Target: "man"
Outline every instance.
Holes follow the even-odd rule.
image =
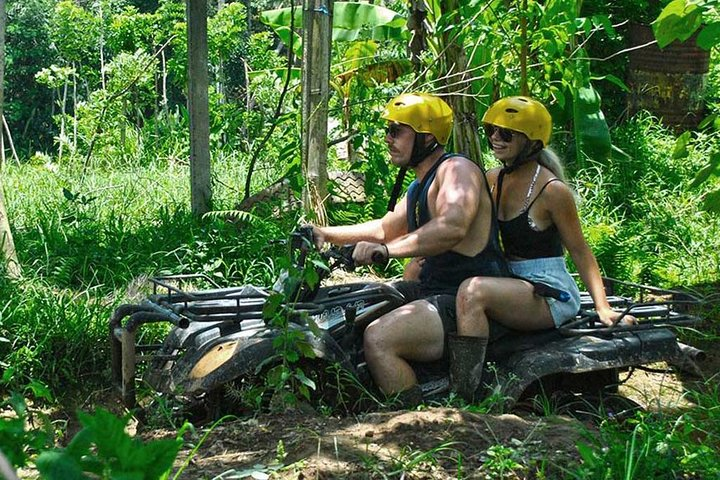
[[[369,324],[364,334],[364,348],[366,360],[375,382],[386,395],[401,393],[407,404],[419,403],[422,396],[409,361],[431,362],[450,354],[452,383],[453,355],[447,352],[445,338],[455,330],[455,295],[462,280],[475,275],[497,276],[506,274],[505,264],[498,245],[493,206],[484,174],[478,166],[466,157],[444,152],[452,129],[452,110],[441,98],[423,92],[399,95],[387,105],[381,117],[388,122],[386,139],[391,161],[397,167],[413,169],[416,179],[394,209],[382,218],[356,225],[313,228],[319,247],[326,241],[336,244],[355,244],[354,261],[362,265],[393,257],[424,257],[417,282],[399,282],[398,288],[410,302]],[[454,347],[450,337],[450,351]]]

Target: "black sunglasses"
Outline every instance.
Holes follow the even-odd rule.
[[[504,142],[510,142],[513,138],[516,133],[515,131],[494,125],[489,124],[485,124],[484,129],[486,136],[489,138],[493,136],[496,131]]]
[[[396,123],[391,123],[387,126],[386,130],[388,135],[389,134],[393,139],[395,138],[399,135],[402,130],[402,126],[400,124]]]

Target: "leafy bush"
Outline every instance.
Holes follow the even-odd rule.
[[[714,391],[707,393],[692,392],[693,400],[697,401],[697,408],[677,416],[670,414],[637,412],[635,417],[623,424],[611,419],[602,423],[599,433],[587,432],[588,443],[579,443],[578,448],[583,463],[571,474],[573,478],[623,478],[627,479],[664,478],[716,478],[720,473],[718,446],[720,441],[718,425],[720,421],[716,411],[719,399],[716,386]]]
[[[674,135],[649,115],[641,115],[614,129],[614,143],[619,149],[607,163],[594,163],[592,167],[577,173],[573,182],[581,200],[580,211],[586,234],[599,262],[607,275],[629,280],[666,286],[689,285],[715,278],[718,270],[718,226],[711,216],[699,211],[699,199],[702,193],[688,188],[696,170],[702,164],[704,153],[698,150],[686,158],[678,158],[672,154],[675,143]]]
[[[87,474],[92,474],[94,478],[108,479],[113,478],[124,478],[142,480],[156,480],[168,478],[175,459],[182,444],[181,436],[184,430],[179,431],[177,438],[157,440],[146,443],[132,437],[125,431],[130,415],[120,419],[103,409],[99,409],[93,414],[77,413],[83,429],[75,435],[66,448],[46,451],[40,454],[36,461],[37,468],[43,477],[49,480],[64,480],[74,478],[87,478]]]

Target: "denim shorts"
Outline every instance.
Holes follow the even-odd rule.
[[[550,297],[546,297],[556,328],[575,318],[580,309],[580,294],[576,283],[567,270],[564,257],[542,258],[508,262],[511,270],[514,275],[530,281],[543,283],[555,288],[567,292],[571,298],[565,302]]]

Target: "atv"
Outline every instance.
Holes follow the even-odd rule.
[[[155,391],[188,405],[215,404],[207,408],[222,409],[229,405],[221,393],[229,386],[256,375],[276,356],[273,341],[280,333],[266,318],[262,310],[274,293],[288,287],[288,277],[285,271],[272,288],[247,285],[222,289],[204,275],[177,275],[150,279],[154,292],[140,303],[119,305],[110,319],[110,337],[112,360],[112,379],[127,409],[137,408],[136,391],[140,364],[144,365],[142,379]],[[599,322],[589,295],[583,293],[581,310],[575,320],[560,328],[530,333],[515,332],[493,324],[479,398],[495,397],[504,412],[536,393],[595,396],[614,394],[619,383],[619,372],[663,361],[684,370],[697,371],[697,362],[703,360],[704,352],[679,342],[675,332],[678,327],[698,323],[700,318],[688,312],[697,299],[683,292],[666,290],[605,278],[605,284],[611,306],[638,318],[637,324],[606,327]],[[291,257],[296,267],[314,268],[321,282],[298,281],[292,284],[288,302],[283,307],[289,316],[290,327],[301,333],[313,351],[316,363],[338,366],[362,384],[373,390],[372,381],[363,357],[363,331],[370,322],[406,303],[405,297],[390,283],[362,282],[331,285],[324,280],[336,269],[353,270],[352,246],[334,247],[319,253],[326,263],[308,261],[308,255],[314,248],[311,229],[302,228],[292,234],[290,242]],[[425,398],[430,399],[449,394],[448,366],[446,361],[413,364]],[[153,323],[173,324],[161,345],[151,345],[138,341],[140,328]],[[202,279],[213,285],[211,289],[187,291],[177,285]]]

